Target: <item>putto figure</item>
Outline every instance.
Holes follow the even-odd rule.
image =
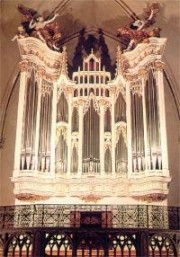
[[[160,33],[161,29],[157,27],[153,28],[149,28],[155,23],[157,14],[159,11],[159,5],[158,3],[154,3],[150,6],[150,10],[148,10],[146,17],[143,19],[136,19],[128,26],[126,26],[117,30],[117,35],[121,40],[124,46],[124,51],[129,51],[134,49],[138,43],[147,42],[145,43],[149,42],[148,38],[151,37],[160,37]]]
[[[48,20],[44,19],[44,17],[43,16],[38,14],[36,10],[28,8],[21,4],[19,4],[18,7],[19,12],[23,15],[23,21],[21,22],[22,26],[20,26],[24,29],[24,33],[29,36],[35,37],[39,39],[43,42],[47,44],[51,49],[59,51],[59,48],[58,46],[61,35],[59,25],[57,21],[55,21],[58,15],[59,14],[55,14],[54,17]],[[17,38],[19,38],[18,36],[17,34]]]

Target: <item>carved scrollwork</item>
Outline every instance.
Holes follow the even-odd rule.
[[[142,82],[139,80],[138,80],[134,82],[131,82],[131,89],[133,94],[137,94],[139,96],[143,95],[142,94]]]
[[[49,196],[44,196],[32,194],[22,193],[18,194],[15,195],[16,199],[24,201],[31,201],[29,202],[33,201],[37,201],[37,200],[39,201],[44,200],[48,200],[49,198]]]
[[[97,201],[102,199],[104,197],[92,194],[90,194],[88,195],[82,196],[79,198],[86,202],[92,202],[96,203]]]
[[[134,196],[133,198],[139,201],[143,201],[143,202],[145,201],[150,203],[152,202],[156,202],[163,201],[168,198],[167,197],[167,196],[166,194],[158,193],[156,194],[155,192],[154,194],[150,194],[141,196]]]
[[[163,71],[164,70],[164,66],[165,66],[164,62],[159,61],[155,61],[154,63],[154,67],[156,70]]]
[[[85,114],[89,108],[90,106],[91,98],[93,101],[93,105],[95,110],[99,115],[100,111],[99,104],[96,98],[92,93],[88,98],[86,102],[84,104],[83,110],[83,114]]]
[[[44,96],[47,94],[50,94],[52,90],[52,84],[44,80],[43,81],[41,89],[41,93],[43,97]]]
[[[21,72],[28,72],[29,68],[29,62],[24,60],[23,62],[22,60],[19,64]]]

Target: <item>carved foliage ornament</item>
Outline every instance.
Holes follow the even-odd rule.
[[[90,106],[91,100],[92,98],[93,102],[93,105],[95,110],[99,115],[100,111],[100,110],[98,102],[95,96],[91,94],[89,98],[87,100],[84,105],[83,111],[84,115],[88,110]]]
[[[97,201],[102,199],[104,197],[97,195],[91,194],[87,194],[89,195],[82,196],[79,198],[86,202],[92,202],[96,203]]]
[[[20,194],[16,194],[15,196],[18,200],[29,201],[46,200],[49,199],[49,196],[44,196],[32,194],[22,193]]]

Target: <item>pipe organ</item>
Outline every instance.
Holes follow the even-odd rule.
[[[136,202],[166,201],[170,179],[168,164],[164,94],[162,57],[166,41],[162,38],[150,38],[148,43],[138,44],[134,50],[122,53],[118,47],[117,52],[117,66],[115,78],[111,79],[111,73],[105,70],[97,53],[92,52],[83,59],[83,66],[73,73],[71,80],[68,75],[67,64],[67,53],[65,47],[61,53],[51,50],[42,42],[35,38],[29,37],[18,40],[21,57],[20,67],[21,71],[20,82],[15,154],[13,175],[11,179],[14,184],[14,191],[17,201],[25,201],[66,202],[70,199],[72,203],[96,202],[106,204],[111,202],[122,203],[128,200],[130,204]]]

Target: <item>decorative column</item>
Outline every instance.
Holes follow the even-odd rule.
[[[150,159],[148,155],[148,146],[147,137],[148,139],[147,130],[147,118],[146,114],[147,116],[146,104],[145,95],[146,77],[147,73],[145,69],[142,69],[140,72],[141,78],[142,76],[141,82],[142,80],[142,93],[143,109],[143,116],[144,132],[144,140],[145,156],[145,164],[144,162],[145,168],[144,166],[145,170],[146,171],[150,169],[150,163],[149,159]]]
[[[158,101],[159,109],[160,127],[161,140],[162,158],[162,170],[163,170],[165,174],[163,175],[169,176],[169,167],[168,158],[167,139],[167,131],[166,122],[165,103],[164,85],[163,80],[163,73],[164,63],[159,61],[157,62],[155,62],[156,75],[158,92]]]
[[[127,142],[128,158],[128,176],[131,176],[133,170],[132,167],[132,129],[131,112],[131,91],[130,82],[128,81],[126,81],[126,109],[127,125]]]
[[[79,106],[78,110],[79,112],[79,135],[78,150],[78,175],[81,176],[82,174],[82,151],[83,135],[83,101],[80,101],[78,102]]]
[[[16,136],[15,147],[14,166],[14,176],[19,175],[20,165],[21,148],[22,138],[23,119],[25,104],[25,100],[26,90],[27,84],[26,86],[28,70],[29,64],[28,66],[28,61],[23,61],[21,62],[20,63],[20,67],[21,71],[20,76],[19,98],[18,105],[18,112],[17,119]]]
[[[104,107],[105,103],[104,99],[102,99],[99,101],[100,109],[100,167],[101,175],[104,175],[105,171],[104,162],[105,155],[104,157],[104,111],[105,113]]]
[[[115,115],[114,111],[115,105],[115,91],[116,91],[115,87],[111,87],[109,91],[110,91],[111,99],[112,106],[111,115],[111,121],[112,137],[112,175],[115,176],[115,136],[116,138],[115,129]]]
[[[69,117],[68,124],[68,158],[67,171],[67,175],[69,176],[71,172],[71,158],[72,152],[71,145],[71,141],[72,125],[72,96],[73,90],[72,88],[68,88],[68,119]]]
[[[50,141],[51,146],[50,167],[50,172],[53,177],[55,174],[55,156],[56,140],[56,125],[57,109],[57,87],[58,87],[57,83],[54,82],[53,84],[53,88],[52,105],[52,110],[51,127],[51,143]]]

